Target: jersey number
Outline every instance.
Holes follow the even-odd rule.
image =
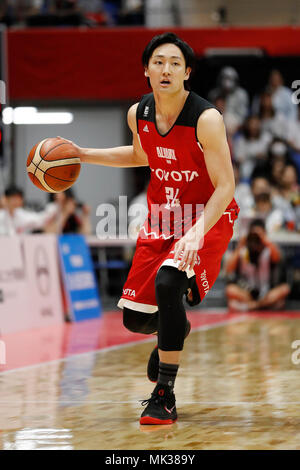
[[[165,208],[170,209],[168,208],[180,206],[180,202],[178,198],[179,190],[179,188],[167,187],[165,187],[167,204],[166,204]]]

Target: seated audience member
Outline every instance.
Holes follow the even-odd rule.
[[[275,138],[286,139],[288,132],[288,119],[284,115],[279,112],[276,112],[272,102],[272,96],[270,92],[265,91],[261,94],[260,99],[259,111],[258,115],[261,121],[261,127],[262,131],[267,132]]]
[[[249,220],[253,220],[255,209],[255,199],[257,195],[271,191],[271,187],[270,183],[267,178],[261,175],[262,176],[257,176],[251,180],[250,189],[250,194],[243,194],[241,198],[242,200],[241,210],[238,218],[235,224],[235,234],[239,236],[244,236],[246,231],[248,230]],[[248,183],[241,183],[245,185]]]
[[[16,13],[12,4],[10,0],[1,0],[0,5],[0,24],[4,24],[8,27],[9,27],[16,23],[17,19],[16,17]]]
[[[262,164],[266,161],[269,145],[272,139],[270,134],[261,130],[261,124],[259,118],[256,116],[250,116],[246,121],[240,134],[234,139],[233,146],[234,159],[240,164],[240,175],[243,180],[249,181],[256,165],[260,163]]]
[[[280,192],[283,197],[294,205],[299,205],[300,192],[299,179],[296,167],[291,164],[287,164],[283,170],[281,181],[281,188]]]
[[[291,89],[285,86],[282,74],[279,70],[275,69],[271,71],[267,87],[268,91],[271,93],[272,101],[275,111],[284,115],[286,119],[293,120],[293,121],[297,120],[297,110],[295,104],[293,103],[292,96],[293,93]]]
[[[254,206],[248,210],[243,213],[239,218],[238,227],[239,228],[238,235],[244,235],[250,220],[256,218],[260,218],[265,221],[266,230],[268,234],[274,233],[283,228],[285,224],[285,215],[281,209],[275,206],[271,197],[270,191],[267,191],[258,193],[254,196]]]
[[[300,153],[300,102],[297,107],[296,105],[297,111],[297,119],[294,121],[289,121],[288,134],[286,137],[286,139],[292,150],[298,153]]]
[[[86,20],[90,20],[91,24],[90,23],[91,26],[104,25],[107,23],[107,19],[105,13],[103,9],[103,1],[101,0],[78,0],[78,6],[80,10],[86,19]]]
[[[119,12],[118,19],[118,25],[144,25],[145,23],[144,0],[122,0],[122,7]]]
[[[65,190],[66,191],[49,195],[50,203],[48,206],[55,205],[57,212],[57,217],[53,220],[52,224],[47,226],[47,232],[62,233],[78,233],[86,235],[91,234],[90,209],[88,206],[77,202],[72,189]]]
[[[284,168],[281,179],[281,185],[280,190],[278,195],[274,196],[273,200],[275,206],[279,208],[283,211],[285,215],[286,225],[287,229],[291,230],[295,229],[298,224],[296,220],[298,217],[300,205],[300,189],[298,175],[296,167],[292,164],[288,164]]]
[[[209,92],[208,96],[208,100],[212,102],[221,97],[225,100],[224,117],[225,126],[229,134],[233,135],[240,127],[243,123],[248,113],[249,101],[248,92],[239,85],[239,76],[237,72],[233,67],[226,66],[221,71],[217,79],[217,87]]]
[[[226,131],[227,139],[231,155],[232,153],[233,155],[233,139],[235,131],[235,129],[232,130],[228,122],[224,121]],[[220,113],[224,116],[225,110],[225,104],[226,102],[224,97],[222,96],[216,96],[216,97],[213,102],[213,103]]]
[[[288,147],[285,141],[279,139],[275,139],[271,144],[269,149],[268,162],[269,167],[266,171],[270,171],[271,183],[273,177],[273,183],[279,187],[280,187],[281,177],[283,171],[286,165],[291,162],[289,151]]]
[[[213,103],[220,113],[223,114],[225,113],[225,107],[226,101],[224,97],[220,95],[220,96],[217,95],[214,100]]]
[[[56,208],[52,206],[47,207],[44,211],[38,212],[24,209],[24,200],[23,191],[15,186],[12,186],[6,189],[4,199],[2,197],[0,213],[0,235],[9,235],[27,233],[40,230],[45,230],[48,224],[55,218],[56,212]]]
[[[91,26],[96,23],[90,20],[84,16],[81,6],[77,0],[52,0],[51,3],[47,2],[43,5],[37,6],[32,12],[27,14],[26,21],[27,26],[33,27],[46,26],[77,26],[84,25]]]
[[[119,20],[120,12],[122,8],[122,0],[103,0],[102,3],[102,7],[106,18],[106,22],[108,26],[113,26],[118,24]]]
[[[295,213],[291,204],[291,203],[282,196],[280,194],[277,190],[272,192],[272,187],[269,181],[265,177],[261,176],[257,176],[252,180],[251,185],[252,195],[253,199],[253,203],[252,208],[256,207],[255,206],[255,198],[262,193],[271,193],[271,199],[272,207],[280,211],[282,215],[283,219],[283,226],[289,230],[293,230],[295,226]]]
[[[267,233],[270,234],[274,233],[283,228],[284,224],[284,215],[282,211],[274,206],[272,202],[271,196],[270,192],[262,192],[264,193],[257,194],[254,199],[255,204],[251,212],[251,216],[255,218],[260,218],[265,220],[265,225]]]
[[[291,161],[287,145],[285,142],[280,139],[274,139],[271,143],[268,149],[268,155],[266,160],[257,162],[252,173],[251,180],[257,176],[267,176],[270,182],[272,190],[272,194],[278,193],[280,189],[282,172],[287,164]]]
[[[300,232],[300,204],[296,206],[294,210],[295,210],[295,230],[298,232]]]
[[[254,201],[253,196],[251,191],[251,187],[248,183],[244,182],[240,182],[240,177],[239,166],[237,162],[233,162],[233,167],[235,179],[235,194],[234,196],[236,201],[240,208],[240,215],[249,210],[253,205]]]
[[[251,223],[247,236],[241,239],[237,247],[227,261],[226,268],[227,280],[226,295],[228,302],[228,306],[231,310],[248,311],[267,309],[279,309],[284,307],[286,299],[290,292],[290,288],[285,281],[283,261],[282,256],[277,246],[268,239],[266,233],[263,220],[257,219]]]
[[[270,192],[271,190],[271,186],[269,181],[266,177],[262,175],[258,175],[251,180],[251,190],[253,198],[253,206],[254,204],[254,200],[255,196],[263,192]]]

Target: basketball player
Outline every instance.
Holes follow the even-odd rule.
[[[133,135],[133,145],[109,149],[78,148],[82,162],[120,167],[150,166],[151,178],[147,195],[149,216],[139,234],[131,269],[118,305],[123,311],[123,320],[125,327],[134,332],[149,334],[158,333],[158,346],[152,351],[148,365],[148,376],[156,385],[150,399],[146,400],[141,404],[147,405],[140,419],[140,424],[171,424],[177,419],[174,390],[174,386],[185,338],[190,329],[183,303],[184,293],[191,305],[200,303],[214,283],[219,273],[221,260],[233,233],[233,224],[239,209],[233,197],[235,188],[233,170],[222,117],[213,105],[189,90],[188,82],[194,63],[194,54],[191,47],[171,32],[154,37],[146,47],[142,57],[145,75],[153,91],[128,110],[128,123]],[[189,225],[185,217],[184,207],[189,208]],[[183,224],[188,228],[179,234]],[[204,208],[201,213],[197,210],[202,204]]]

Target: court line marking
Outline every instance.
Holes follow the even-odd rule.
[[[268,401],[254,402],[217,402],[195,401],[184,401],[176,400],[181,405],[190,405],[219,406],[266,406],[264,405],[276,406],[300,405],[300,401],[292,402],[272,402]],[[46,401],[14,401],[13,403],[8,401],[0,401],[0,404],[11,404],[15,405],[16,403],[23,404],[62,404],[60,405],[69,404],[81,404],[85,406],[89,404],[98,404],[102,405],[111,404],[132,404],[136,405],[139,399],[135,400],[123,401],[106,400],[92,401],[81,400],[71,401],[64,400]]]
[[[155,341],[155,337],[150,337],[152,338],[147,338],[130,342],[111,346],[103,348],[76,354],[40,363],[8,370],[6,371],[0,371],[0,377],[6,375],[20,371],[28,370],[48,365],[77,359],[77,358],[95,354],[104,353],[129,347],[137,345]],[[190,334],[193,334],[195,332],[204,331],[224,326],[230,324],[238,323],[247,320],[253,320],[250,316],[246,314],[241,314],[234,318],[232,318],[207,325],[201,325],[192,329]]]

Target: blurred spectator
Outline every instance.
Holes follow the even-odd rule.
[[[103,9],[105,13],[107,21],[107,25],[109,26],[113,26],[118,24],[119,20],[119,13],[122,7],[122,0],[103,0]]]
[[[298,176],[297,171],[294,165],[288,163],[283,170],[281,181],[281,186],[280,193],[283,197],[294,205],[298,205],[300,201],[300,191],[299,180]]]
[[[52,221],[52,224],[47,226],[47,232],[58,233],[78,233],[86,235],[91,234],[90,209],[88,206],[77,202],[72,189],[65,190],[66,191],[49,195],[50,203],[48,206],[55,205],[57,211],[57,215],[56,219]]]
[[[240,171],[241,179],[244,180],[249,181],[253,171],[257,163],[266,161],[267,154],[269,145],[272,139],[271,135],[268,133],[261,130],[261,122],[257,116],[249,116],[246,120],[241,133],[233,140],[233,148],[234,158],[240,165]]]
[[[26,22],[27,26],[69,26],[90,25],[92,22],[85,17],[82,10],[79,5],[79,0],[38,0],[39,8],[33,13],[27,16]]]
[[[298,204],[295,208],[295,228],[297,232],[300,232],[300,204]]]
[[[253,205],[249,209],[245,209],[241,214],[238,221],[238,234],[243,237],[248,229],[249,223],[254,219],[259,218],[265,221],[266,230],[268,234],[274,233],[283,228],[286,222],[285,218],[287,215],[282,207],[275,204],[273,199],[271,196],[271,191],[267,187],[263,190],[258,190],[257,188],[253,194]],[[294,221],[294,215],[292,212],[292,218]]]
[[[121,25],[145,25],[144,6],[144,0],[123,0],[121,9],[119,13],[118,24]]]
[[[277,231],[283,227],[284,223],[284,214],[280,209],[276,208],[272,201],[270,192],[262,192],[264,193],[257,194],[254,199],[255,203],[254,207],[252,210],[252,216],[265,220],[265,224],[267,233],[271,234]]]
[[[251,188],[249,184],[245,182],[240,182],[240,174],[239,165],[237,162],[233,162],[233,167],[235,179],[235,199],[240,208],[240,215],[249,210],[253,205],[254,200],[252,195]]]
[[[281,182],[283,167],[280,166],[281,173],[278,177],[278,187],[272,186],[269,180],[263,176],[257,176],[252,179],[251,186],[253,201],[252,208],[256,207],[255,206],[255,198],[263,193],[270,193],[271,195],[272,207],[280,211],[282,215],[283,221],[283,226],[289,230],[293,230],[295,226],[295,212],[289,200],[285,199],[278,190],[281,186]],[[249,211],[245,213],[249,215]]]
[[[282,174],[286,165],[289,160],[288,149],[287,145],[283,142],[278,140],[272,143],[269,149],[269,154],[266,171],[269,173],[270,177],[271,184],[274,192],[280,192]]]
[[[237,187],[241,185],[247,186],[249,189],[249,193],[248,191],[243,193],[240,198],[242,207],[246,209],[250,209],[254,207],[255,203],[255,197],[259,194],[266,192],[271,192],[271,186],[269,181],[266,177],[262,176],[257,176],[251,180],[251,184],[245,183],[239,183]]]
[[[297,108],[297,118],[295,121],[291,121],[289,122],[288,133],[286,137],[286,139],[292,149],[293,150],[300,153],[300,105],[298,105]]]
[[[253,204],[254,202],[254,198],[259,194],[265,192],[270,192],[271,190],[271,186],[269,181],[266,177],[261,175],[262,176],[257,176],[252,179],[251,182],[251,191],[253,198]]]
[[[288,133],[288,121],[284,115],[279,112],[276,112],[272,101],[272,96],[270,92],[265,91],[265,92],[261,94],[260,99],[259,112],[258,114],[261,121],[261,130],[267,132],[274,137],[277,137],[281,139],[285,139]]]
[[[25,233],[29,233],[35,231],[45,230],[48,225],[52,222],[56,215],[56,207],[52,205],[48,206],[44,211],[38,212],[31,211],[24,208],[24,202],[23,191],[15,186],[12,186],[6,189],[4,198],[2,198],[2,207],[0,210],[0,235],[9,235]]]
[[[243,123],[248,113],[249,99],[247,91],[239,86],[239,77],[237,71],[231,67],[224,67],[219,74],[217,81],[217,87],[209,92],[208,96],[208,100],[215,103],[217,99],[223,98],[225,101],[224,120],[227,131],[232,135],[238,130]]]
[[[220,112],[223,116],[225,112],[225,106],[226,102],[224,97],[220,96],[216,96],[213,102],[213,103]]]
[[[280,188],[278,194],[274,195],[273,198],[274,206],[278,208],[283,212],[286,228],[289,230],[294,230],[298,225],[297,220],[297,214],[299,214],[300,200],[300,188],[298,182],[298,178],[297,171],[294,165],[288,164],[284,168],[281,175],[280,184]]]
[[[270,241],[267,237],[263,220],[253,220],[249,228],[247,236],[240,240],[237,247],[227,261],[226,270],[228,281],[226,289],[226,293],[229,308],[233,310],[248,311],[267,309],[279,309],[284,307],[285,301],[290,292],[290,288],[286,282],[284,265],[281,253],[275,244]]]
[[[252,179],[258,176],[263,176],[267,175],[271,185],[272,190],[272,194],[278,194],[280,190],[282,173],[286,165],[292,161],[290,157],[287,144],[283,141],[277,138],[271,142],[269,146],[267,159],[262,159],[257,161],[251,176]]]
[[[2,23],[9,27],[16,23],[15,8],[14,10],[13,6],[9,0],[1,0],[0,5],[0,23]]]
[[[297,106],[293,103],[292,98],[292,91],[288,88],[284,86],[284,82],[282,74],[279,70],[275,69],[271,71],[267,87],[268,90],[271,94],[272,98],[272,102],[276,112],[283,114],[287,119],[296,120],[297,118]]]
[[[108,23],[108,19],[103,7],[103,0],[78,0],[78,5],[80,9],[84,15],[87,20],[90,20],[91,24],[91,26],[100,25],[104,25]]]

